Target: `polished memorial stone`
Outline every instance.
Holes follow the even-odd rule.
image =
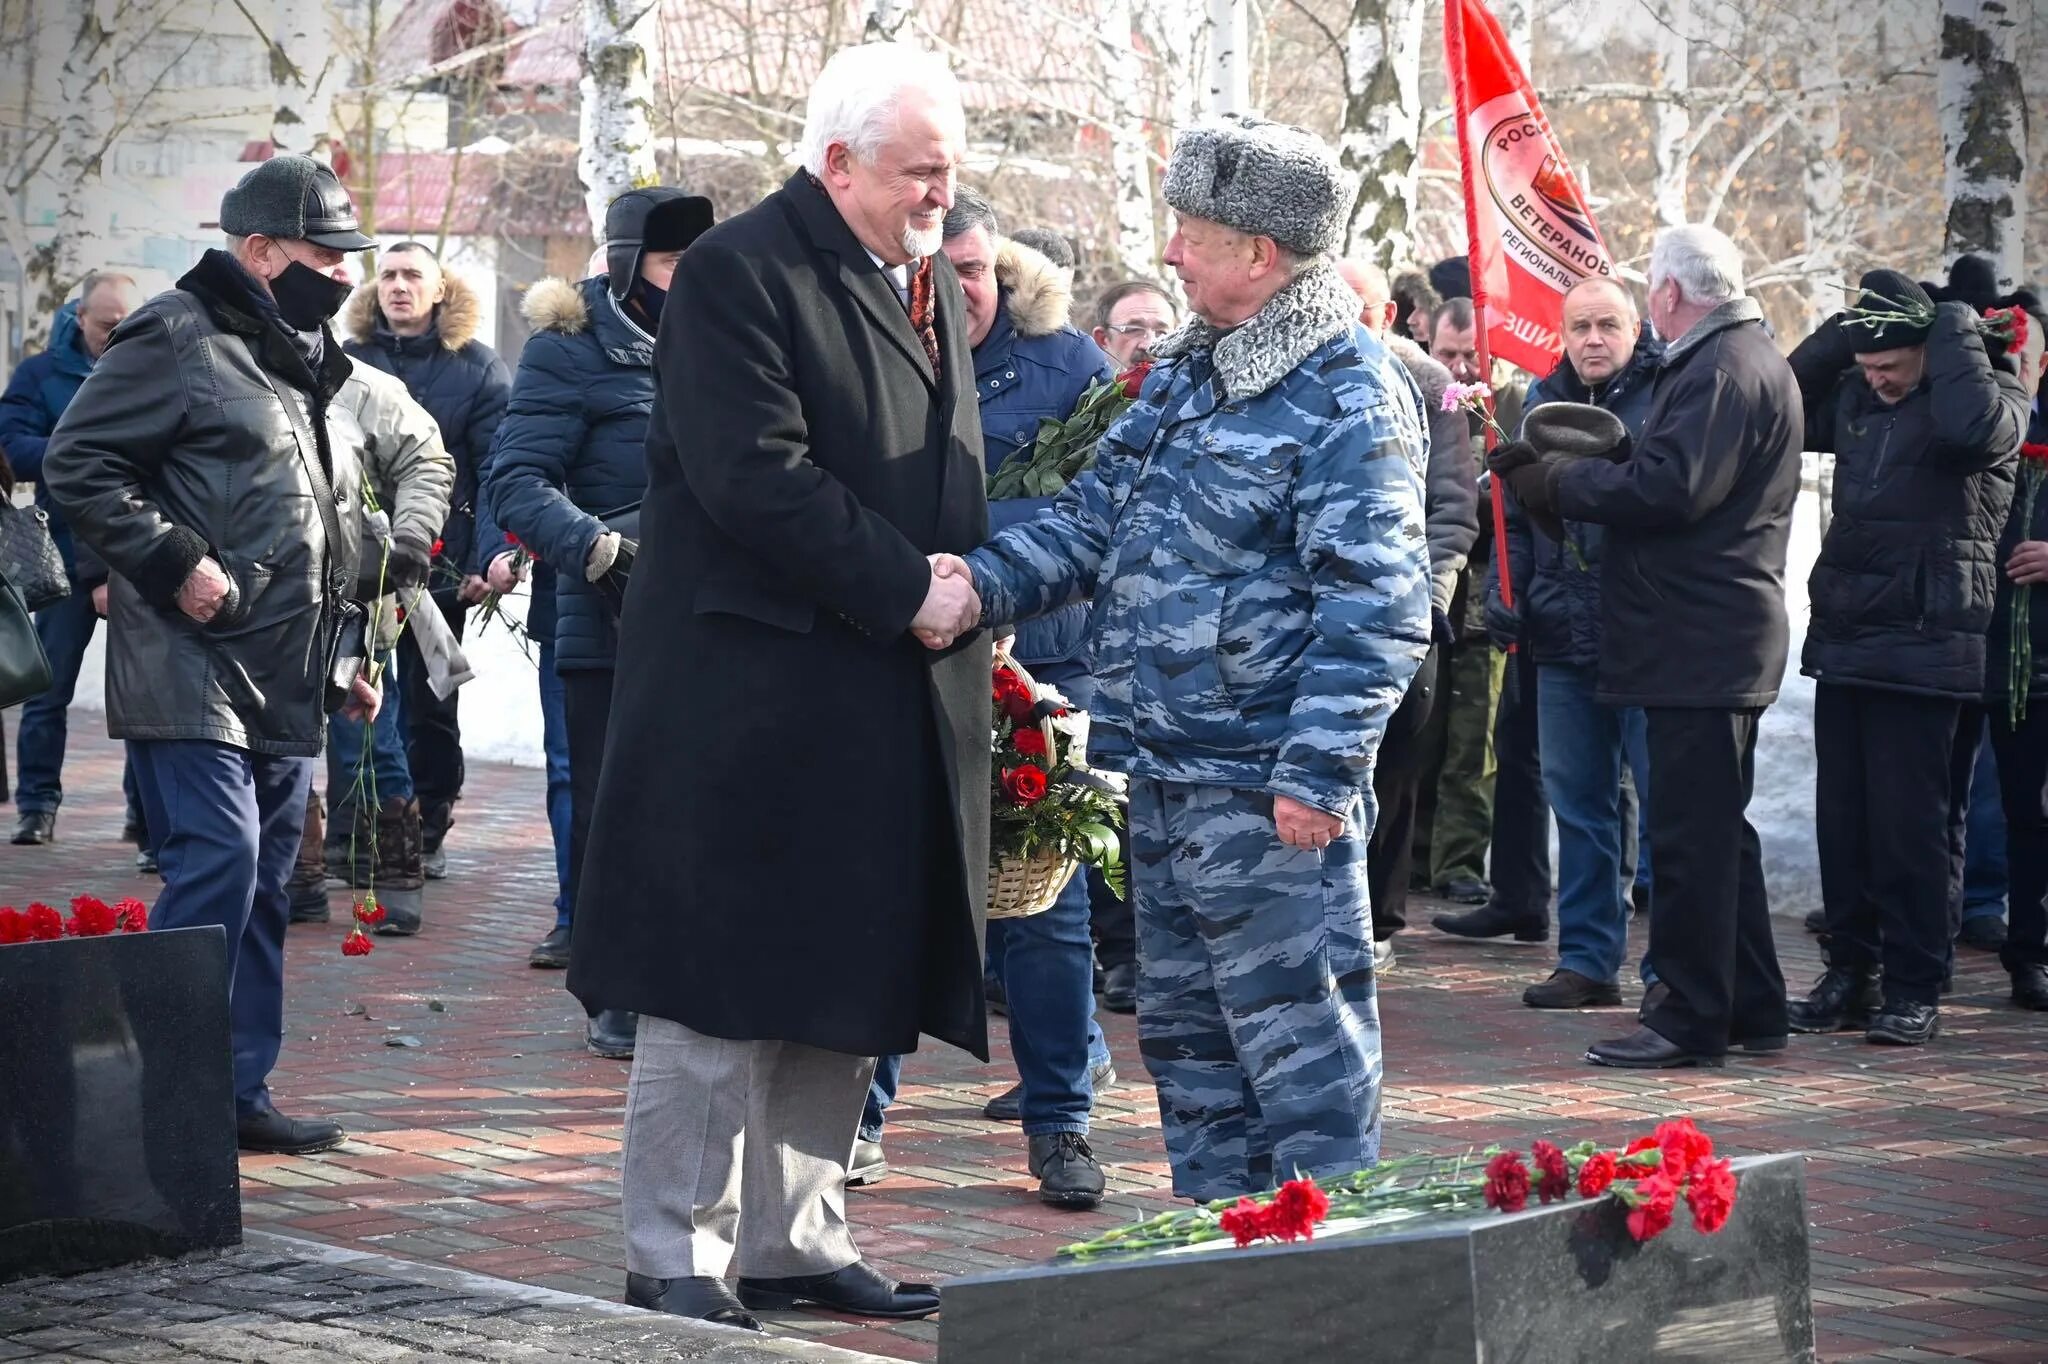
[[[60,1274],[241,1241],[241,1226],[224,935],[216,926],[0,946],[0,1281],[32,1274]]]
[[[1519,1213],[1423,1222],[1324,1236],[1310,1242],[1238,1249],[1228,1244],[975,1276],[942,1285],[940,1364],[1267,1364],[1282,1360],[1509,1361],[1695,1361],[1702,1364],[1774,1364],[1815,1360],[1802,1158],[1795,1155],[1737,1160],[1738,1198],[1727,1224],[1712,1237],[1694,1231],[1682,1203],[1671,1229],[1645,1244],[1631,1239],[1619,1200],[1568,1201]]]

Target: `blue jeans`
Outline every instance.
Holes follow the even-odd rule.
[[[360,794],[366,809],[374,809],[395,796],[409,801],[415,794],[407,758],[403,713],[403,689],[398,678],[395,651],[386,654],[382,683],[383,704],[371,729],[371,774],[367,784],[361,774],[364,746],[364,722],[337,711],[329,719],[329,740],[341,785],[341,793],[335,797],[336,804],[355,803]]]
[[[62,802],[61,773],[68,736],[67,715],[86,652],[98,623],[89,592],[74,583],[71,595],[35,614],[34,626],[52,670],[52,686],[23,704],[18,738],[16,804],[21,813],[55,812]]]
[[[1603,982],[1616,980],[1625,954],[1628,910],[1620,877],[1622,837],[1620,787],[1622,764],[1628,760],[1640,793],[1648,790],[1646,764],[1638,767],[1636,755],[1645,752],[1642,711],[1606,706],[1595,700],[1597,670],[1588,666],[1543,663],[1537,673],[1544,787],[1557,822],[1559,846],[1557,907],[1560,967]]]
[[[546,803],[559,889],[555,901],[557,927],[566,927],[573,922],[574,892],[570,872],[572,796],[563,685],[554,665],[554,646],[552,640],[538,641],[538,687],[541,711],[546,772]]]
[[[1986,917],[2004,920],[2008,892],[2005,819],[1999,787],[1997,762],[1992,744],[1979,735],[1969,790],[1963,874],[1964,895],[1961,918]]]
[[[150,913],[152,929],[219,925],[225,930],[229,979],[233,1070],[237,1109],[245,1113],[268,1107],[267,1077],[279,1056],[283,1034],[283,947],[289,907],[285,886],[298,852],[314,767],[313,759],[266,757],[207,741],[134,741],[129,744],[164,883]]]

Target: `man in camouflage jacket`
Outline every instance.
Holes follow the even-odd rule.
[[[1424,420],[1415,386],[1356,320],[1358,305],[1327,258],[1350,200],[1333,154],[1310,133],[1254,119],[1229,119],[1183,133],[1169,168],[1165,195],[1181,219],[1165,259],[1181,274],[1195,318],[1155,348],[1158,361],[1139,398],[1103,439],[1095,462],[1041,518],[1009,528],[966,559],[989,624],[1011,622],[1092,596],[1091,760],[1132,775],[1130,819],[1140,956],[1139,1025],[1142,1055],[1157,1085],[1176,1194],[1206,1200],[1270,1188],[1277,1178],[1349,1172],[1378,1158],[1380,1050],[1364,852],[1372,819],[1370,784],[1379,738],[1430,644],[1431,598],[1423,503]]]

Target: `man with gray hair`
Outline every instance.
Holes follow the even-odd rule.
[[[1638,1068],[1721,1065],[1730,1047],[1766,1052],[1783,1048],[1787,1034],[1786,992],[1774,949],[1757,832],[1746,819],[1760,716],[1776,698],[1790,646],[1783,582],[1792,512],[1799,486],[1805,412],[1792,371],[1763,327],[1761,309],[1745,294],[1740,252],[1712,227],[1690,225],[1664,230],[1652,248],[1648,312],[1658,334],[1669,341],[1638,436],[1608,412],[1552,404],[1541,430],[1495,450],[1491,463],[1538,526],[1556,527],[1561,519],[1605,525],[1597,699],[1610,706],[1644,708],[1651,783],[1648,802],[1653,877],[1648,965],[1654,978],[1632,1035],[1597,1043],[1585,1054],[1594,1064]]]
[[[1338,1174],[1375,1163],[1379,1151],[1381,1057],[1364,849],[1374,819],[1370,786],[1381,737],[1430,644],[1430,577],[1422,492],[1425,439],[1419,392],[1357,319],[1359,303],[1328,260],[1351,200],[1348,178],[1325,143],[1300,129],[1245,116],[1192,127],[1176,140],[1163,191],[1179,218],[1164,259],[1180,274],[1194,318],[1160,343],[1139,397],[1100,442],[1096,460],[1040,518],[1009,527],[967,559],[989,623],[1000,625],[1092,597],[1090,761],[1130,773],[1131,886],[1139,928],[1139,1033],[1142,1057],[1155,1082],[1176,1194],[1201,1201],[1255,1193],[1289,1176]]]

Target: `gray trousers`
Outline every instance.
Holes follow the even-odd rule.
[[[845,1220],[844,1182],[874,1060],[787,1042],[726,1040],[703,1035],[666,1019],[641,1016],[625,1110],[623,1215],[628,1271],[657,1278],[724,1277],[736,1258],[741,1276],[774,1278],[835,1272],[860,1258]]]

